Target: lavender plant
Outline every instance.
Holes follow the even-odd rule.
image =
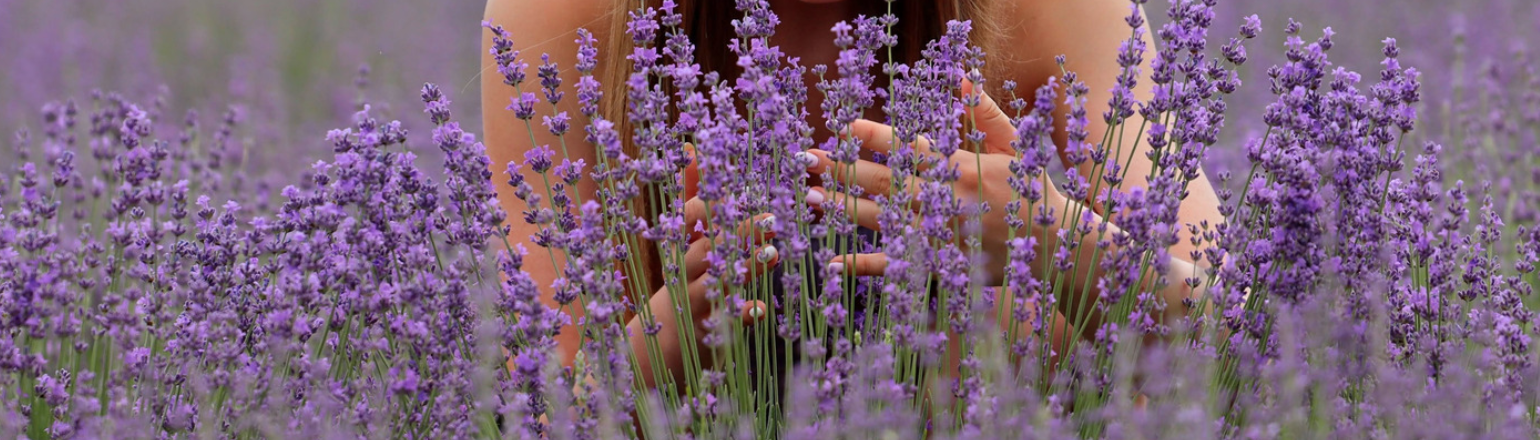
[[[955,22],[910,65],[878,61],[897,44],[893,16],[861,17],[831,29],[841,56],[835,66],[801,66],[768,43],[778,20],[764,0],[740,0],[733,46],[742,75],[700,71],[672,1],[628,14],[632,54],[599,54],[592,34],[577,30],[576,96],[561,92],[563,68],[544,55],[534,69],[502,28],[487,22],[497,74],[517,92],[505,121],[559,137],[580,127],[597,163],[578,159],[565,144],[537,146],[520,160],[501,165],[455,118],[447,91],[429,83],[419,90],[428,136],[417,136],[366,105],[325,139],[333,154],[269,200],[228,175],[239,164],[238,113],[225,114],[208,137],[200,114],[171,117],[162,102],[143,107],[111,92],[45,106],[40,128],[18,131],[0,190],[0,400],[0,433],[16,437],[720,438],[1237,437],[1531,437],[1537,434],[1533,293],[1540,244],[1532,190],[1499,146],[1534,142],[1540,87],[1533,70],[1486,69],[1481,112],[1464,112],[1448,147],[1420,138],[1421,74],[1403,66],[1397,40],[1384,40],[1378,79],[1332,64],[1333,32],[1309,39],[1293,19],[1284,28],[1284,62],[1269,67],[1263,133],[1237,145],[1224,142],[1230,96],[1243,88],[1240,69],[1263,22],[1254,16],[1209,48],[1215,0],[1173,0],[1146,47],[1143,0],[1130,1],[1129,38],[1115,56],[1123,70],[1104,111],[1062,56],[1060,76],[1028,92],[1006,82],[993,97],[968,22]],[[1246,175],[1219,174],[1224,223],[1181,224],[1176,214],[1210,149],[1244,150]],[[599,55],[628,57],[625,122],[608,120],[594,71]],[[541,286],[522,268],[528,258],[549,259],[561,275]],[[1460,160],[1491,168],[1489,182],[1448,181]],[[564,331],[581,335],[575,362],[564,364],[555,339]],[[499,184],[529,208],[506,214],[495,201]],[[822,93],[823,128],[807,123],[809,94]],[[1146,176],[1127,173],[1142,144],[1154,166]],[[651,297],[645,276],[650,260],[664,273],[660,293]],[[519,220],[540,228],[526,242],[508,231]],[[1131,93],[1147,77],[1155,98],[1142,103]],[[1100,116],[1110,129],[1091,140],[1089,118]],[[555,110],[564,99],[578,99],[580,116]],[[425,170],[422,154],[442,157],[442,169]],[[859,119],[870,108],[886,114],[884,124]]]

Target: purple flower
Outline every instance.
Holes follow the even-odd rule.
[[[511,103],[506,109],[513,111],[516,118],[526,121],[534,117],[534,106],[538,98],[534,93],[526,92],[521,94],[518,98],[511,98]]]

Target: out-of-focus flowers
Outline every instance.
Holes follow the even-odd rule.
[[[0,435],[42,437],[314,436],[387,438],[842,437],[914,438],[1535,436],[1537,397],[1532,300],[1540,252],[1540,175],[1526,168],[1540,118],[1540,78],[1528,57],[1487,61],[1463,86],[1430,81],[1406,39],[1377,42],[1378,77],[1361,75],[1339,61],[1361,40],[1292,20],[1280,24],[1283,52],[1276,63],[1258,15],[1230,23],[1215,1],[1173,0],[1145,43],[1144,0],[1131,1],[1130,38],[1108,56],[1122,68],[1104,110],[1068,60],[1055,60],[1065,71],[1022,98],[1008,81],[995,98],[1012,111],[1011,203],[970,206],[951,155],[984,139],[963,121],[982,97],[963,93],[963,80],[989,88],[970,22],[951,22],[914,64],[883,63],[884,52],[897,43],[893,16],[861,17],[830,29],[840,53],[835,66],[801,66],[769,43],[780,20],[764,0],[739,0],[733,50],[740,73],[701,72],[674,1],[628,13],[631,54],[599,54],[593,34],[577,30],[578,60],[571,70],[528,52],[491,22],[493,71],[509,86],[531,86],[507,105],[516,123],[559,136],[580,130],[598,163],[573,158],[570,144],[536,145],[519,161],[494,165],[473,133],[455,118],[452,89],[430,84],[411,90],[423,113],[399,123],[357,97],[346,102],[350,124],[311,139],[328,158],[299,168],[288,186],[249,176],[273,103],[254,97],[212,119],[194,112],[176,116],[166,89],[142,102],[109,92],[41,106],[41,123],[16,132],[0,182],[0,416]],[[663,328],[641,296],[643,252],[653,252],[676,315],[704,317],[680,330],[684,371],[642,373],[637,356],[652,356]],[[877,196],[822,175],[829,190],[875,201],[859,208],[839,196],[809,200],[805,157],[815,144],[847,171],[872,159],[915,188]],[[1219,172],[1224,224],[1182,224],[1176,211],[1211,152],[1233,152],[1242,175]],[[1011,236],[1002,284],[986,286],[976,274],[977,215],[1003,208]],[[626,127],[606,118],[594,70],[600,56],[628,57]],[[1141,116],[1127,142],[1147,146],[1154,168],[1140,186],[1125,185],[1131,149],[1087,132],[1093,113],[1114,128]],[[710,310],[689,310],[682,260],[693,231],[710,238],[701,292]],[[870,108],[886,112],[896,142],[878,156],[846,132]],[[682,169],[695,162],[711,222],[685,226]],[[881,276],[850,276],[837,254],[880,254],[888,260]],[[528,258],[559,260],[556,282],[542,287],[523,268]],[[381,91],[381,66],[357,70],[350,91]],[[806,123],[810,91],[823,93],[823,128]],[[728,234],[738,224],[775,233],[769,245]],[[525,212],[504,213],[496,201],[498,185],[527,204]],[[733,318],[750,300],[763,302],[758,325]],[[875,232],[856,227],[857,209],[880,209]],[[1197,291],[1181,304],[1168,304],[1158,292],[1172,287]],[[1051,193],[1094,202],[1095,207],[1048,206]],[[533,237],[508,237],[510,220],[539,226]],[[1183,230],[1197,249],[1180,256],[1168,253]],[[550,110],[563,99],[578,99],[580,117]],[[1147,103],[1132,93],[1147,77],[1156,93]],[[1182,323],[1163,317],[1176,305],[1193,309]],[[578,331],[580,346],[559,347],[557,335]],[[773,261],[777,270],[755,277],[751,268]],[[565,80],[577,85],[574,98],[557,89]],[[625,331],[634,314],[642,333]],[[1060,125],[1068,144],[1052,143]]]

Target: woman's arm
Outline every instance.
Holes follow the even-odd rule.
[[[537,107],[537,115],[548,115],[563,111],[573,118],[573,127],[588,124],[578,109],[575,86],[578,77],[573,68],[578,50],[576,29],[591,29],[596,40],[605,41],[612,20],[619,19],[613,2],[606,0],[570,0],[561,7],[553,7],[547,2],[532,0],[489,0],[485,17],[492,25],[505,27],[523,60],[537,60],[546,53],[562,72],[561,90],[567,95],[554,109],[543,99]],[[654,387],[654,366],[661,364],[677,385],[682,383],[683,354],[679,326],[684,321],[699,329],[712,310],[706,298],[709,278],[704,278],[711,241],[695,233],[683,257],[687,300],[692,317],[678,316],[667,286],[636,301],[649,309],[653,323],[643,323],[640,316],[628,314],[627,328],[642,380]],[[481,80],[486,141],[494,173],[501,175],[509,161],[522,161],[525,153],[539,145],[550,145],[560,152],[563,140],[570,159],[595,164],[598,160],[593,146],[584,140],[584,130],[570,130],[563,138],[557,138],[538,123],[519,120],[505,107],[521,92],[538,92],[540,85],[531,64],[526,81],[518,90],[505,84],[490,53],[492,36],[490,31],[484,32]],[[528,204],[514,195],[513,188],[498,185],[499,204],[509,213],[510,240],[532,250],[522,267],[542,289],[541,300],[552,308],[558,307],[551,284],[560,276],[565,264],[559,251],[550,257],[529,239],[540,229],[523,221],[519,213],[528,209]],[[693,165],[685,171],[687,193],[683,211],[684,225],[711,224],[704,203],[687,191],[694,176]],[[556,338],[564,365],[572,365],[582,340],[579,327],[568,325]],[[759,247],[769,240],[771,235],[742,228],[709,228],[721,238],[733,233]],[[764,318],[764,305],[752,300],[738,311],[746,326]],[[651,359],[643,330],[645,324],[656,324],[658,351],[662,359]],[[593,179],[579,179],[577,194],[583,200],[594,200],[597,188]],[[779,262],[772,254],[767,260],[748,263],[748,277],[757,276]],[[564,310],[577,322],[585,313],[576,303]],[[702,351],[699,362],[711,363],[710,354]],[[526,180],[540,181],[539,176],[526,174]],[[603,77],[603,71],[594,71],[595,77]],[[600,53],[600,57],[625,55]],[[656,266],[641,269],[656,271]]]
[[[566,98],[554,109],[543,99],[537,107],[538,114],[548,115],[564,111],[574,118],[573,126],[585,125],[576,103],[576,76],[573,68],[577,55],[576,30],[581,27],[593,30],[597,39],[606,38],[610,2],[602,0],[565,0],[560,8],[542,0],[488,0],[484,18],[494,25],[503,26],[510,34],[521,59],[531,63],[526,81],[518,90],[505,84],[490,53],[492,33],[483,29],[480,73],[483,123],[486,144],[496,182],[506,182],[506,164],[511,161],[522,161],[525,153],[538,145],[557,145],[562,141],[539,125],[538,117],[528,126],[505,107],[521,92],[538,92],[540,85],[534,71],[542,53],[548,53],[561,70]],[[497,183],[499,204],[508,213],[509,239],[511,243],[522,243],[532,251],[522,267],[542,289],[541,300],[554,309],[558,305],[553,298],[552,282],[560,276],[561,267],[555,265],[542,248],[532,243],[530,238],[540,227],[526,223],[520,214],[529,207],[505,184]],[[583,130],[570,130],[564,138],[572,160],[582,159],[589,164],[596,163],[595,150],[583,138]],[[579,332],[569,325],[557,336],[562,362],[570,366],[578,350]],[[582,179],[576,189],[582,200],[592,200],[597,188],[591,179]],[[576,320],[584,314],[580,308],[570,307],[566,312]],[[558,251],[554,256],[555,264],[562,264],[563,256]],[[540,182],[539,175],[525,175],[533,181]]]
[[[1004,46],[1008,51],[997,56],[1008,79],[1033,87],[1046,83],[1048,78],[1062,75],[1054,57],[1064,55],[1068,61],[1066,68],[1077,73],[1090,90],[1087,98],[1089,142],[1094,145],[1100,142],[1109,127],[1100,114],[1106,109],[1121,70],[1116,58],[1119,48],[1133,33],[1125,20],[1130,15],[1130,2],[1126,0],[1011,0],[1004,13],[1013,19],[1005,20],[1007,41],[1031,42]],[[1138,130],[1146,121],[1136,112],[1120,124],[1127,126],[1116,130],[1110,146],[1139,144],[1136,152],[1123,151],[1121,156],[1126,163],[1133,154],[1123,187],[1148,187],[1147,178],[1153,165],[1146,155],[1150,147]],[[1219,211],[1220,202],[1206,175],[1200,170],[1198,177],[1188,184],[1188,196],[1182,201],[1178,216],[1180,224],[1219,224],[1224,220]],[[1138,84],[1131,92],[1139,102],[1149,102],[1154,96],[1151,62],[1157,48],[1147,23],[1142,35],[1147,50],[1139,67]],[[1065,125],[1069,106],[1056,107],[1054,139],[1062,157],[1067,140]],[[1188,239],[1191,234],[1181,227],[1178,243],[1169,250],[1173,257],[1186,260],[1195,248]],[[1077,170],[1093,184],[1100,179],[1100,174],[1092,175],[1093,165],[1088,160]],[[1092,200],[1085,200],[1098,214],[1105,214],[1105,207],[1091,194]]]

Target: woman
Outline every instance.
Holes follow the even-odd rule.
[[[1055,57],[1064,54],[1089,88],[1090,114],[1098,115],[1122,69],[1113,55],[1130,34],[1126,19],[1130,10],[1127,0],[901,0],[891,6],[899,19],[897,56],[906,64],[918,58],[918,47],[940,35],[948,19],[973,20],[972,42],[985,48],[990,85],[1011,81],[1034,88],[1062,74]],[[625,12],[637,6],[638,0],[564,0],[559,8],[547,0],[489,0],[485,19],[506,28],[523,54],[549,53],[558,66],[573,66],[578,48],[573,36],[578,27],[594,30],[604,62],[595,74],[607,88],[606,99],[625,96],[623,55],[629,52],[629,38],[611,38],[624,33]],[[888,5],[879,0],[769,0],[773,12],[784,18],[770,42],[791,57],[801,57],[801,65],[834,64],[839,50],[831,43],[833,25],[860,15],[881,15]],[[987,134],[984,151],[963,158],[957,194],[981,194],[997,212],[991,214],[994,224],[1003,225],[1001,209],[1014,193],[1003,178],[1014,155],[1009,145],[1016,132],[1006,116],[987,95],[975,112],[979,128]],[[495,75],[483,75],[483,111],[488,149],[495,165],[521,159],[534,143],[555,144],[559,141],[543,130],[532,137],[503,108],[515,92]],[[681,12],[696,44],[703,71],[732,72],[735,63],[724,47],[733,33],[728,23],[735,17],[732,1],[699,0],[681,2]],[[1222,223],[1217,195],[1202,172],[1189,186],[1179,214],[1181,224]],[[678,371],[680,348],[673,346],[677,321],[654,268],[648,274],[629,274],[651,278],[657,291],[651,297],[652,311],[664,328],[659,336],[666,368]],[[1002,276],[1006,250],[1004,227],[991,227],[987,218],[983,248],[990,262],[984,270],[997,285]],[[858,175],[835,177],[863,188],[868,197],[889,192],[883,166],[863,161],[857,165]],[[836,260],[848,275],[881,275],[886,263],[880,254],[843,256]],[[888,126],[863,119],[850,128],[866,147],[879,149],[892,143]],[[1194,290],[1181,283],[1173,283],[1164,291],[1167,318],[1185,315],[1184,301]],[[559,273],[546,258],[530,258],[523,267],[542,286],[549,286]],[[1152,163],[1138,150],[1127,171],[1129,186],[1145,186]],[[595,164],[595,152],[576,129],[566,135],[569,154]],[[686,258],[692,283],[703,271],[706,246],[692,247]],[[558,341],[568,365],[577,351],[578,331],[563,331]],[[876,230],[876,204],[863,198],[856,223]],[[802,158],[814,176],[831,164],[825,153],[814,149]],[[500,202],[507,212],[523,212],[525,204],[500,185]],[[645,377],[650,383],[652,363],[637,336],[631,338]],[[538,228],[512,219],[510,239],[525,240]],[[1060,105],[1054,138],[1063,156],[1065,109]],[[1184,234],[1169,254],[1185,259],[1194,246]],[[1132,93],[1142,103],[1152,98],[1151,82],[1146,77]],[[1100,139],[1107,128],[1102,119],[1092,116],[1088,139]],[[745,305],[744,320],[750,322],[763,315],[760,303]],[[1192,274],[1192,262],[1173,259],[1171,273]],[[1052,207],[1064,204],[1064,197],[1048,185],[1045,192]],[[1037,237],[1046,249],[1058,248],[1052,230]],[[592,180],[585,180],[577,190],[589,200],[595,191]],[[559,109],[577,115],[575,100],[565,100]],[[483,71],[495,71],[492,58],[483,50]],[[1071,200],[1069,204],[1089,204],[1095,212],[1103,212],[1094,200]],[[809,199],[838,196],[816,187]],[[813,92],[807,108],[818,109],[820,97]],[[1124,123],[1138,128],[1142,121],[1137,113]],[[639,336],[641,326],[632,317],[629,331]],[[1073,277],[1093,284],[1098,273]],[[1079,171],[1095,180],[1089,161]],[[612,99],[605,112],[625,107]],[[1076,268],[1096,267],[1084,258]],[[1147,61],[1140,69],[1145,76],[1151,71]],[[491,35],[485,35],[484,47],[490,47]],[[563,85],[572,94],[570,77]],[[542,298],[553,304],[549,290]],[[1085,328],[1096,329],[1094,318]]]

